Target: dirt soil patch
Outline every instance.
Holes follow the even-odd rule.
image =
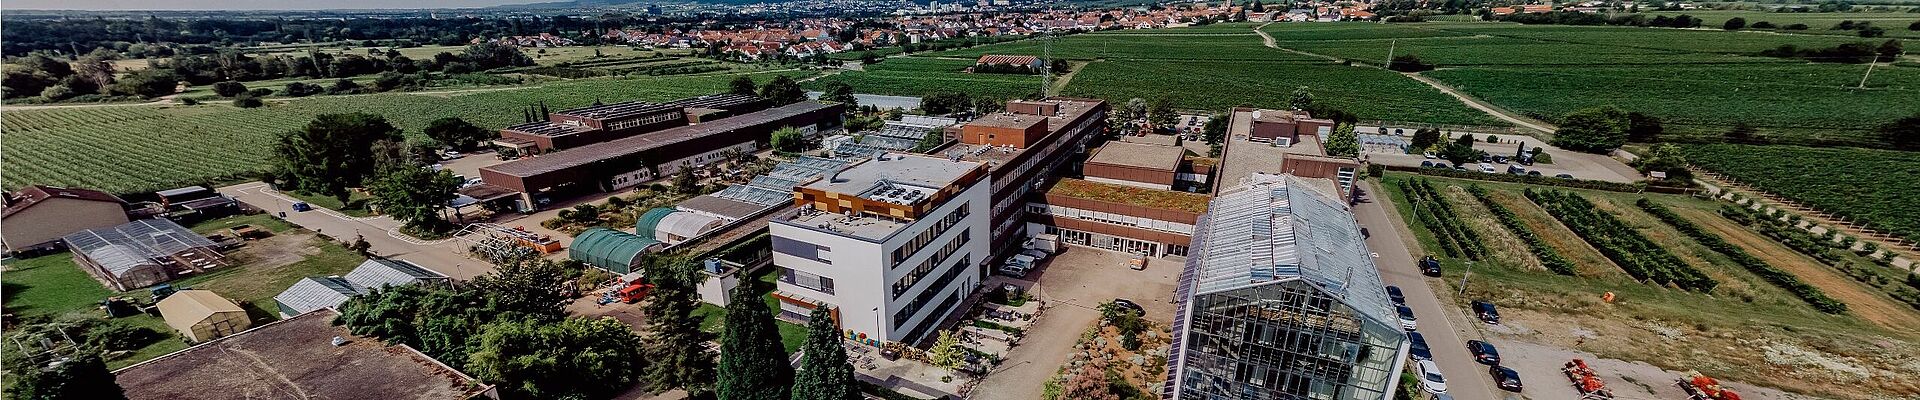
[[[1495,201],[1515,212],[1529,228],[1546,239],[1549,246],[1575,264],[1579,275],[1588,277],[1611,276],[1624,276],[1624,271],[1567,228],[1558,223],[1556,219],[1534,204],[1517,193],[1503,190],[1498,190],[1491,193]]]
[[[1920,332],[1920,313],[1883,295],[1877,289],[1865,287],[1860,283],[1831,268],[1734,223],[1709,211],[1686,208],[1673,208],[1676,212],[1776,267],[1789,272],[1848,305],[1849,313],[1888,329],[1912,333]]]

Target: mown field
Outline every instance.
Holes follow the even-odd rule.
[[[1263,46],[1261,39],[1248,28],[1239,34],[1216,34],[1186,35],[1185,31],[1202,27],[1157,30],[1117,31],[1060,36],[1052,48],[1054,57],[1079,60],[1107,59],[1204,60],[1321,61],[1317,58],[1274,50]],[[1043,56],[1046,51],[1039,40],[1022,40],[962,49],[920,54],[929,57],[951,57],[973,59],[985,54]]]
[[[1911,152],[1853,148],[1820,148],[1726,144],[1684,146],[1689,161],[1703,168],[1728,175],[1741,182],[1829,212],[1865,222],[1871,226],[1914,240],[1920,240],[1920,184],[1914,184],[1914,178],[1920,175],[1920,158]]]
[[[1502,125],[1499,121],[1421,83],[1389,71],[1327,63],[1228,61],[1106,60],[1091,63],[1068,83],[1062,94],[1122,101],[1135,97],[1148,99],[1168,95],[1182,108],[1223,111],[1236,106],[1284,108],[1295,88],[1306,85],[1314,95],[1317,102],[1355,113],[1361,118],[1466,125]]]
[[[845,71],[803,84],[810,90],[822,90],[831,83],[846,83],[860,93],[908,96],[920,96],[935,91],[962,91],[976,98],[1008,99],[1029,97],[1040,91],[1042,77],[1035,75],[962,73],[964,69],[973,65],[973,60],[915,57],[898,57],[875,64],[866,65],[864,71]]]
[[[1427,178],[1465,226],[1475,229],[1489,254],[1473,265],[1463,297],[1454,299],[1463,307],[1467,299],[1488,299],[1503,308],[1505,329],[1494,329],[1501,336],[1519,336],[1533,342],[1593,352],[1603,357],[1646,362],[1673,370],[1698,370],[1716,377],[1828,398],[1877,399],[1913,395],[1920,380],[1910,376],[1846,373],[1856,368],[1872,371],[1898,368],[1920,355],[1914,346],[1920,335],[1913,327],[1920,314],[1874,289],[1715,214],[1721,203],[1682,196],[1558,189],[1592,202],[1592,212],[1604,213],[1629,228],[1620,234],[1637,235],[1676,257],[1673,267],[1695,269],[1720,282],[1712,291],[1698,292],[1637,281],[1597,254],[1580,237],[1521,192],[1535,186],[1438,178]],[[1716,250],[1709,248],[1634,205],[1644,197],[1708,228],[1773,267],[1789,272],[1851,306],[1845,314],[1826,314]],[[1556,273],[1540,266],[1530,247],[1521,243],[1467,188],[1476,185],[1486,189],[1495,202],[1522,218],[1544,246],[1578,263],[1575,274]],[[1391,172],[1377,184],[1426,253],[1443,254],[1439,239],[1415,215],[1404,194],[1394,188],[1412,175]],[[1462,259],[1444,258],[1445,274],[1432,282],[1451,293],[1469,267]],[[1851,360],[1842,363],[1818,365],[1780,361],[1777,351],[1790,348],[1812,358]],[[1612,303],[1601,302],[1603,292],[1618,296]]]
[[[723,91],[734,75],[687,76],[576,80],[537,85],[485,88],[453,91],[335,96],[293,99],[256,109],[242,109],[219,105],[9,109],[0,127],[7,133],[0,149],[6,156],[0,163],[0,183],[9,189],[28,184],[68,185],[128,193],[242,177],[268,164],[271,139],[280,132],[298,129],[316,115],[325,113],[364,112],[381,115],[411,135],[416,135],[433,119],[457,116],[491,130],[521,121],[520,107],[543,101],[554,109],[587,105],[597,100],[609,102],[632,100],[662,101]],[[751,75],[764,84],[776,73],[762,73]],[[784,72],[798,76],[803,72]]]

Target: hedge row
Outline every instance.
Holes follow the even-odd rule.
[[[1719,283],[1684,262],[1610,214],[1599,210],[1590,202],[1579,195],[1563,191],[1526,189],[1525,193],[1527,197],[1544,208],[1553,216],[1637,279],[1699,292],[1709,292]]]
[[[1486,253],[1484,247],[1477,235],[1467,228],[1445,200],[1441,198],[1426,179],[1411,179],[1400,182],[1399,187],[1406,196],[1413,207],[1415,216],[1434,234],[1442,249],[1450,257],[1462,257],[1473,260],[1482,260]]]
[[[1527,184],[1633,193],[1639,193],[1646,190],[1646,185],[1638,183],[1624,183],[1596,180],[1559,178],[1543,176],[1521,175],[1501,173],[1487,173],[1476,171],[1463,171],[1446,168],[1426,167],[1404,167],[1388,166],[1387,169],[1393,170],[1415,172],[1425,175],[1476,180]]]
[[[1542,237],[1527,227],[1514,212],[1493,200],[1486,189],[1477,185],[1468,186],[1469,192],[1477,199],[1510,231],[1525,242],[1533,254],[1542,262],[1543,266],[1553,272],[1564,275],[1576,275],[1576,269],[1572,261],[1568,260],[1548,245]]]
[[[1685,219],[1663,206],[1653,202],[1646,198],[1642,198],[1635,202],[1637,206],[1712,250],[1726,255],[1736,263],[1807,302],[1820,311],[1832,314],[1839,314],[1847,311],[1847,305],[1826,295],[1819,289],[1800,280],[1793,274],[1770,265],[1740,248],[1727,242],[1719,236],[1706,231],[1697,225]]]

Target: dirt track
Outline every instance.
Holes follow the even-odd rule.
[[[1675,207],[1675,212],[1720,236],[1729,242],[1746,249],[1753,255],[1796,276],[1848,305],[1850,313],[1875,324],[1894,330],[1912,333],[1920,332],[1920,315],[1910,307],[1897,303],[1874,289],[1866,287],[1842,273],[1707,211]]]

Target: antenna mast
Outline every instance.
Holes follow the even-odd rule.
[[[1053,95],[1052,91],[1052,87],[1054,79],[1051,69],[1051,64],[1053,63],[1052,48],[1056,38],[1053,27],[1049,27],[1042,36],[1043,52],[1043,58],[1040,67],[1042,71],[1042,87],[1040,92],[1043,98]]]

